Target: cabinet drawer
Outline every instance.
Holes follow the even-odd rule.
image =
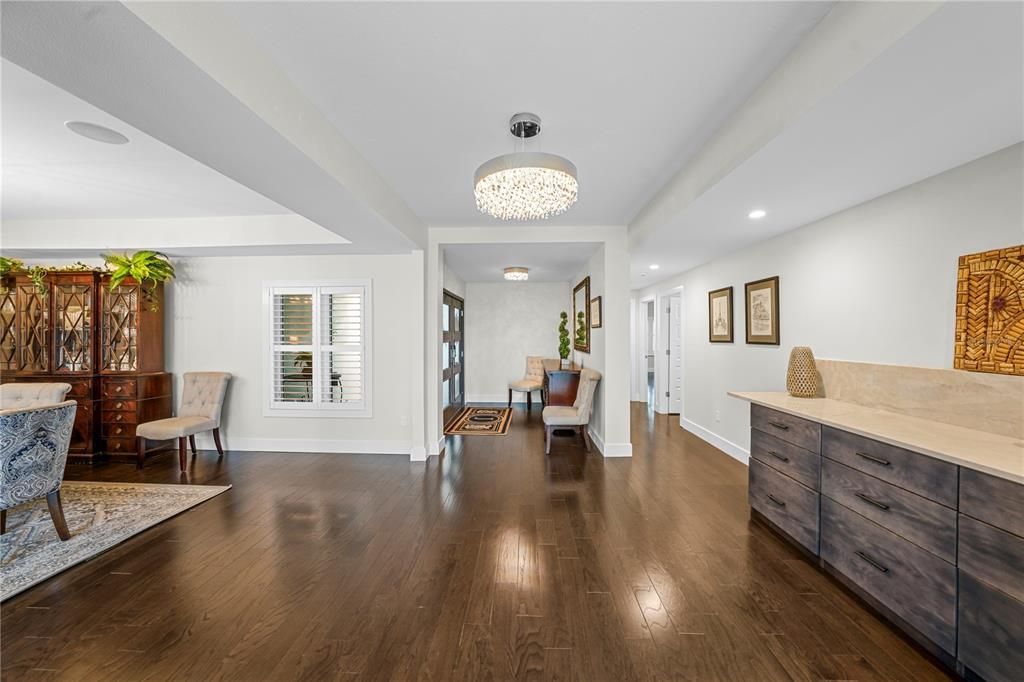
[[[137,451],[137,440],[134,438],[106,438],[103,450],[108,453],[133,453]]]
[[[995,589],[962,570],[959,577],[960,592],[959,607],[958,659],[989,682],[1012,682],[1021,680],[1021,672],[1024,668],[1024,603],[1013,598]]]
[[[940,503],[950,508],[956,508],[958,479],[956,466],[933,458],[830,427],[824,427],[822,435],[822,452],[824,456]]]
[[[960,512],[1020,536],[1024,538],[1024,485],[961,467],[960,472]]]
[[[819,528],[818,511],[818,493],[752,458],[749,470],[749,505],[761,513],[797,542],[816,555],[818,551],[818,532]]]
[[[70,384],[71,388],[66,399],[85,398],[87,399],[92,398],[92,381],[87,379],[85,380],[67,379],[63,382]]]
[[[822,464],[822,493],[832,499],[868,518],[889,530],[951,563],[956,563],[957,516],[955,511],[830,459],[825,459]]]
[[[135,438],[136,425],[127,423],[109,423],[103,425],[103,436],[109,438]]]
[[[820,453],[821,426],[817,423],[758,405],[751,404],[751,427],[774,436],[815,453]]]
[[[959,524],[959,568],[980,578],[992,586],[1003,591],[1019,600],[1024,601],[1024,539],[1012,534],[961,514]]]
[[[814,452],[809,451],[756,429],[751,429],[751,456],[815,490],[819,490],[820,455]]]
[[[956,567],[824,496],[821,501],[821,555],[823,559],[867,593],[945,651],[955,651],[956,621]]]
[[[104,378],[102,381],[101,391],[103,398],[134,397],[137,395],[137,383],[136,379],[118,379]]]
[[[136,413],[132,412],[103,410],[101,420],[103,424],[116,423],[124,423],[133,424],[137,423],[138,418]]]
[[[103,410],[116,411],[136,412],[138,405],[137,401],[133,399],[111,398],[107,398],[103,400],[102,407]]]

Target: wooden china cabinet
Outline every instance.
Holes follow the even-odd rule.
[[[73,386],[68,397],[79,403],[68,458],[87,462],[99,456],[123,454],[132,459],[136,449],[135,428],[138,423],[172,416],[172,376],[164,371],[163,286],[158,286],[147,300],[136,281],[128,279],[111,291],[108,274],[96,272],[64,272],[47,274],[45,292],[38,289],[25,273],[13,273],[0,282],[0,382],[64,382]]]

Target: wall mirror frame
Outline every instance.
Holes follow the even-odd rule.
[[[588,275],[573,288],[573,315],[572,319],[573,339],[573,346],[575,350],[586,353],[590,352],[591,321],[590,316],[590,279]],[[579,326],[579,315],[583,314],[584,341],[580,341],[578,332]]]

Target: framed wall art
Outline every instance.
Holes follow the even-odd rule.
[[[959,262],[956,295],[955,343],[953,365],[956,369],[1024,376],[1024,246],[1018,246],[961,256]]]
[[[733,343],[733,287],[730,286],[708,292],[709,308],[709,342],[716,343]]]
[[[603,310],[602,307],[602,296],[598,296],[590,300],[590,311],[591,329],[597,329],[602,327]]]
[[[746,344],[780,345],[779,309],[779,277],[773,277],[746,283],[745,294]]]

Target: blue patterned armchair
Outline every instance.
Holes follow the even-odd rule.
[[[45,496],[54,525],[61,540],[67,540],[70,536],[63,513],[60,496],[60,490],[77,406],[75,401],[68,401],[54,405],[16,410],[0,411],[0,533],[6,530],[6,510],[16,506]]]

